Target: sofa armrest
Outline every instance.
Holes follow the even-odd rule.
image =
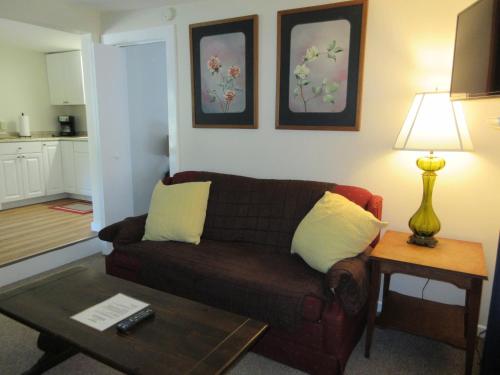
[[[101,230],[98,235],[99,238],[104,241],[120,244],[127,244],[137,242],[141,240],[144,234],[147,214],[134,217],[129,217],[119,222],[106,227]]]
[[[331,290],[341,303],[346,313],[350,315],[354,315],[360,312],[367,301],[369,288],[369,270],[368,259],[372,248],[369,246],[364,252],[355,257],[343,259],[332,266],[325,275],[326,279],[327,287]]]

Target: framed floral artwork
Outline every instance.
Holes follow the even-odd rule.
[[[258,69],[258,15],[247,16],[190,25],[190,41],[192,76],[192,100],[193,128],[258,128],[258,103],[257,99]]]
[[[364,45],[368,0],[350,1],[283,11],[278,12],[278,36],[276,129],[317,130],[359,130],[361,99]]]

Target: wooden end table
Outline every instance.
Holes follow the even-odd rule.
[[[406,243],[410,234],[388,230],[370,255],[372,265],[368,319],[366,336],[365,357],[369,357],[375,323],[382,328],[391,328],[443,342],[466,351],[466,359],[465,374],[470,375],[472,371],[483,280],[487,280],[487,270],[482,245],[479,243],[440,238],[436,248],[428,248]],[[391,277],[395,273],[406,274],[450,283],[466,291],[465,305],[461,306],[445,304],[408,296],[389,290]],[[384,276],[383,305],[381,315],[377,317],[377,306],[382,272]]]

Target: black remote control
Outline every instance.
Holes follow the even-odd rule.
[[[150,307],[146,307],[138,312],[123,320],[116,324],[116,328],[119,333],[127,333],[134,327],[141,322],[148,319],[153,318],[155,314],[154,310]]]

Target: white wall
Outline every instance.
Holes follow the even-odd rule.
[[[137,215],[146,213],[149,208],[151,194],[155,185],[165,174],[168,169],[168,128],[166,55],[164,42],[156,42],[157,43],[141,44],[124,47],[127,67],[128,100],[132,167],[132,177],[134,201],[134,213]]]
[[[419,205],[421,197],[421,181],[415,161],[419,153],[392,150],[393,144],[411,103],[414,93],[418,91],[449,88],[456,17],[457,13],[471,4],[474,0],[428,0],[414,1],[370,0],[367,27],[361,126],[360,132],[278,131],[274,129],[276,68],[276,14],[277,10],[314,5],[327,2],[302,0],[248,1],[215,0],[178,6],[175,22],[177,26],[179,100],[179,157],[181,170],[195,169],[227,172],[262,177],[315,179],[362,186],[384,197],[384,219],[389,221],[392,229],[407,230],[407,221]],[[259,14],[259,130],[192,129],[188,24],[192,23],[252,14]],[[499,229],[500,195],[497,190],[500,185],[500,132],[487,124],[490,118],[500,116],[500,99],[469,101],[464,104],[475,153],[443,153],[447,161],[446,169],[440,171],[435,190],[435,208],[442,222],[441,236],[483,242],[489,269],[493,274]],[[165,8],[107,15],[102,18],[103,33],[115,32],[163,25]],[[426,297],[463,305],[463,293],[452,286],[432,281],[426,289]],[[398,290],[418,296],[425,281],[401,276],[394,279],[393,284]],[[483,297],[480,323],[486,323],[492,283],[486,282]]]
[[[95,39],[99,36],[100,28],[100,15],[98,11],[72,4],[64,0],[45,0],[41,1],[37,0],[0,0],[0,13],[1,17],[17,21],[79,34],[86,33],[92,33]]]
[[[8,45],[0,45],[0,120],[7,123],[9,132],[18,132],[18,118],[22,112],[29,115],[31,131],[57,131],[57,109],[50,104],[45,54]]]

